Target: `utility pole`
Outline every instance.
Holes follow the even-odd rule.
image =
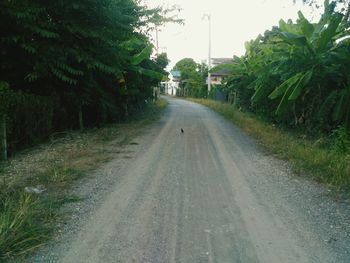
[[[156,55],[158,58],[159,52],[159,33],[157,25],[155,29],[156,35]]]
[[[208,94],[210,93],[211,89],[211,75],[210,71],[211,67],[211,14],[206,14],[202,17],[208,19],[209,38],[208,53]]]

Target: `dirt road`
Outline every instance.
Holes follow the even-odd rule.
[[[339,262],[350,262],[349,214],[349,205],[332,201],[321,187],[305,179],[292,175],[286,163],[277,160],[260,150],[255,143],[234,126],[212,111],[202,106],[186,101],[168,98],[170,104],[162,119],[145,134],[136,140],[140,145],[134,145],[135,155],[120,168],[113,170],[113,162],[109,164],[112,176],[118,177],[115,183],[110,183],[108,193],[81,225],[78,232],[59,245],[59,250],[53,247],[48,255],[40,257],[43,262],[49,262],[50,253],[55,255],[58,262],[124,262],[164,263],[176,262],[183,263],[214,262],[221,263],[230,262],[239,263],[264,262],[268,263]]]

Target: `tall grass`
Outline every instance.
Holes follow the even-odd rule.
[[[2,259],[25,254],[41,246],[48,238],[49,228],[45,220],[45,211],[42,210],[42,205],[38,199],[38,198],[30,194],[22,193],[17,193],[7,194],[3,193],[0,202],[0,259]]]
[[[308,140],[297,134],[282,130],[272,124],[261,120],[256,115],[239,111],[233,105],[210,100],[200,99],[192,99],[196,102],[209,107],[216,111],[243,129],[247,133],[264,145],[266,149],[273,153],[280,158],[291,162],[296,172],[308,175],[312,177],[316,180],[325,184],[330,188],[334,190],[349,194],[350,190],[350,153],[343,151],[339,151],[333,147],[329,142],[325,143],[329,138],[320,138],[316,140]]]

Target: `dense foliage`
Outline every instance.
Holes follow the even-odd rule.
[[[313,132],[317,131],[330,132],[340,126],[350,129],[350,56],[349,25],[347,17],[337,11],[336,3],[325,1],[325,10],[318,23],[310,23],[300,11],[299,18],[294,24],[291,20],[286,22],[281,19],[279,26],[267,31],[263,35],[259,35],[255,40],[246,43],[246,54],[240,58],[235,57],[233,64],[220,65],[213,71],[224,68],[232,70],[225,87],[236,96],[235,102],[237,106],[257,113],[272,121],[292,127],[300,127],[305,128]]]
[[[155,20],[159,25],[162,21],[162,9],[146,9],[133,0],[64,0],[60,1],[22,0],[0,0],[0,87],[1,99],[0,104],[4,105],[18,94],[23,105],[33,103],[34,97],[22,95],[29,94],[37,96],[37,104],[41,106],[42,113],[52,113],[52,129],[60,130],[100,124],[104,122],[122,119],[132,111],[141,108],[153,95],[153,88],[163,76],[163,68],[150,57],[153,49],[147,34]],[[9,118],[14,114],[4,109],[0,113],[5,113]],[[54,102],[52,109],[46,107],[47,101]],[[44,124],[35,123],[35,117],[29,120],[35,126]],[[11,97],[7,97],[8,91],[12,90]],[[29,105],[22,107],[30,112]],[[47,98],[42,105],[43,97]],[[22,100],[28,97],[27,102]]]

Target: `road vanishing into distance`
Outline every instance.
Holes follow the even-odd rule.
[[[237,263],[300,263],[313,262],[317,263],[350,262],[349,214],[349,204],[345,202],[336,202],[322,186],[300,176],[294,175],[286,162],[278,160],[262,148],[238,128],[208,108],[188,101],[167,97],[169,104],[161,119],[150,127],[130,144],[129,155],[122,163],[116,159],[95,174],[104,193],[86,214],[78,218],[79,227],[71,233],[66,233],[63,240],[50,247],[46,254],[38,255],[35,262],[93,263],[97,262],[178,263],[224,263],[228,262]],[[105,177],[109,179],[101,186]]]

